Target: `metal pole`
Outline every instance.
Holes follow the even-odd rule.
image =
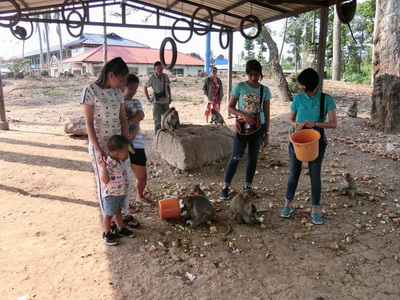
[[[4,103],[4,98],[2,82],[1,75],[0,73],[0,130],[9,130],[9,125],[7,121],[6,120],[5,108]]]
[[[232,85],[233,65],[233,33],[231,30],[228,34],[230,35],[229,41],[230,39],[230,41],[228,53],[228,83],[226,95],[227,99],[227,103],[229,103],[230,95],[232,89]],[[228,118],[232,118],[232,117],[229,111],[228,112]]]
[[[211,51],[211,32],[208,32],[206,36],[206,45],[205,62],[205,72],[208,76],[210,75],[210,71]]]
[[[323,6],[321,9],[320,34],[319,32],[319,36],[318,51],[317,69],[320,79],[319,88],[321,91],[323,87],[324,71],[325,58],[326,44],[327,35],[328,13],[328,6]]]

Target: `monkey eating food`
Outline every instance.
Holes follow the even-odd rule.
[[[257,209],[255,205],[251,203],[252,195],[251,190],[243,190],[236,195],[231,201],[230,206],[230,210],[233,214],[233,218],[237,220],[239,224],[256,225],[261,224],[257,217]]]
[[[358,110],[357,103],[356,101],[353,101],[353,103],[349,105],[349,106],[346,111],[346,112],[348,116],[353,118],[357,118],[357,114]]]
[[[194,195],[198,195],[205,196],[205,194],[203,190],[202,190],[198,184],[197,184],[193,186],[192,189],[191,194]]]
[[[342,194],[343,193],[346,195],[350,195],[352,199],[353,197],[354,199],[357,189],[356,183],[355,181],[350,174],[351,173],[346,173],[344,179],[344,186],[342,190]]]
[[[191,195],[183,198],[183,203],[186,210],[186,220],[191,219],[193,222],[191,226],[194,229],[200,225],[205,223],[209,221],[213,221],[221,224],[227,227],[226,236],[230,233],[232,229],[229,223],[215,217],[214,209],[208,198],[204,196],[198,195]]]
[[[161,130],[165,130],[165,129],[169,131],[176,130],[180,127],[180,122],[178,113],[174,107],[170,107],[162,116],[161,121]]]
[[[224,119],[220,113],[213,108],[211,110],[212,117],[211,118],[210,124],[214,124],[213,123],[222,125],[226,125]]]

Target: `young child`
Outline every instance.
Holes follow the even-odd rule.
[[[111,245],[117,245],[115,234],[111,232],[111,222],[113,215],[117,226],[115,232],[118,236],[129,237],[133,237],[135,234],[125,227],[123,221],[122,212],[127,194],[128,186],[128,178],[126,170],[124,166],[124,161],[128,158],[129,152],[129,140],[121,135],[113,135],[107,142],[107,146],[109,153],[105,159],[101,158],[98,162],[100,169],[100,176],[102,188],[103,220],[103,238],[106,244]]]

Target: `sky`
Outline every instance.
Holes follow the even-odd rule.
[[[162,41],[166,37],[172,37],[171,30],[155,29],[145,29],[112,27],[107,27],[107,33],[115,33],[124,38],[150,46],[150,47],[159,49]],[[15,57],[21,57],[24,43],[24,53],[39,49],[39,38],[36,31],[29,39],[24,42],[17,39],[13,36],[8,28],[0,27],[0,57],[7,59]],[[193,33],[192,38],[186,43],[176,43],[178,52],[187,54],[192,52],[197,53],[204,59],[205,58],[206,36],[200,36]],[[239,32],[235,32],[233,36],[233,65],[240,64],[240,54],[244,49],[244,39]],[[221,54],[228,59],[228,49],[222,49],[219,44],[219,33],[211,32],[211,50],[215,58]],[[273,38],[278,44],[279,49],[283,39],[278,35],[282,32],[284,21],[278,21],[268,24],[276,34],[273,34]],[[50,46],[54,46],[58,45],[58,38],[55,24],[50,24]],[[84,33],[90,33],[103,34],[103,28],[98,26],[90,26],[86,25],[84,28]],[[65,25],[61,25],[63,36],[63,44],[76,40],[77,38],[70,36]],[[187,33],[179,30],[176,34],[178,38],[183,40],[188,37]],[[161,21],[161,25],[172,25],[173,21],[165,19]],[[111,16],[107,16],[108,21],[116,21],[117,19]],[[44,52],[46,46],[43,42]],[[168,42],[166,49],[170,47]],[[177,26],[184,26],[183,23]],[[101,10],[98,15],[102,15]],[[225,36],[222,41],[226,41]],[[93,20],[91,11],[91,19]],[[27,23],[23,23],[22,26]]]

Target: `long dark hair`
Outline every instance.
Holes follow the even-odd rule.
[[[248,74],[252,71],[255,71],[259,73],[260,75],[260,79],[264,78],[263,77],[262,71],[262,67],[259,61],[252,59],[254,60],[249,60],[246,64],[246,74]]]
[[[129,73],[129,71],[128,67],[124,61],[121,57],[116,57],[110,61],[106,63],[106,64],[103,68],[99,77],[95,82],[99,87],[104,88],[107,78],[107,77],[110,72],[114,73],[114,75],[118,76],[125,75]]]

